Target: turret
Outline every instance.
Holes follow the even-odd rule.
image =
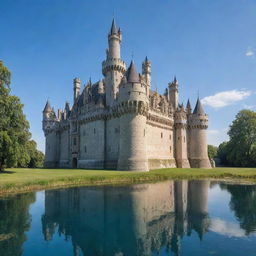
[[[148,171],[148,163],[146,145],[146,125],[148,105],[148,98],[146,94],[146,86],[141,83],[140,77],[136,70],[134,62],[132,61],[127,71],[126,77],[123,81],[120,87],[119,94],[118,102],[118,106],[117,110],[121,116],[120,117],[120,138],[119,149],[118,170]]]
[[[48,168],[51,167],[57,167],[58,163],[58,149],[59,151],[58,143],[58,139],[56,131],[57,128],[59,123],[53,108],[51,106],[49,100],[47,100],[47,102],[43,111],[43,130],[46,138],[45,151],[45,159],[44,166]]]
[[[150,89],[151,85],[151,63],[148,59],[147,56],[142,64],[142,74],[144,77],[146,82]]]
[[[178,87],[179,89],[177,78],[176,80],[176,76],[175,75],[173,82],[169,83],[169,101],[172,105],[174,110],[176,110],[178,106]]]
[[[104,94],[104,85],[102,80],[100,80],[98,84],[98,93],[100,94]]]
[[[117,31],[115,20],[113,19],[110,31],[108,35],[108,48],[106,51],[107,54],[106,59],[102,64],[102,72],[105,77],[105,86],[106,100],[106,104],[111,107],[114,103],[116,99],[118,93],[118,89],[123,76],[124,75],[126,71],[126,67],[124,62],[121,58],[120,53],[120,49],[121,41],[122,37],[120,27]]]
[[[80,90],[81,82],[79,78],[75,78],[73,81],[74,98],[74,102],[75,104],[76,100],[80,94]]]
[[[192,109],[191,106],[189,98],[187,102],[186,109],[188,114],[191,114]]]
[[[187,114],[183,106],[183,105],[179,107],[175,113],[175,144],[176,148],[175,155],[177,166],[179,168],[190,168],[190,165],[188,160],[187,151]]]
[[[195,108],[192,115],[189,116],[189,126],[191,139],[190,142],[190,150],[189,155],[191,167],[196,168],[211,168],[211,165],[208,156],[207,132],[208,124],[208,117],[205,113],[198,97],[198,99]]]
[[[122,36],[120,28],[117,30],[115,22],[115,20],[113,19],[110,32],[109,32],[108,36],[109,48],[107,52],[107,59],[110,58],[120,58],[120,46],[122,38]]]
[[[47,101],[43,111],[43,120],[49,119],[51,115],[52,111],[52,106],[51,108],[50,102],[48,99]]]

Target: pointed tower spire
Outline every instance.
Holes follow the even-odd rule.
[[[204,115],[205,113],[202,106],[200,99],[198,97],[197,102],[195,108],[193,112],[193,114],[197,114]]]
[[[137,74],[136,68],[134,62],[135,61],[131,61],[131,63],[127,71],[127,82],[130,83],[128,82],[133,83],[138,83],[140,82],[138,72]]]
[[[117,34],[117,30],[115,22],[115,19],[113,18],[110,32],[111,35],[116,34]],[[119,29],[120,31],[120,28]]]
[[[192,108],[191,107],[190,100],[188,99],[187,103],[186,108],[189,114],[190,113],[191,113]]]
[[[49,112],[48,113],[52,111],[52,107],[51,107],[49,99],[47,101],[44,109],[43,112],[45,113]]]
[[[176,74],[174,77],[173,83],[176,84],[178,84],[178,82],[176,78]]]

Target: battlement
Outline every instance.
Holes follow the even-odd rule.
[[[125,74],[126,70],[126,65],[124,61],[119,58],[110,58],[108,59],[103,61],[102,64],[102,71],[103,75],[106,75],[108,71],[114,70],[117,71],[122,72],[120,73]]]

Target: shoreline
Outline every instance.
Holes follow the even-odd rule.
[[[8,171],[0,174],[0,197],[8,196],[8,195],[52,189],[83,186],[114,185],[129,185],[141,183],[150,183],[171,180],[176,180],[187,179],[185,180],[206,179],[221,182],[221,181],[226,182],[242,184],[256,184],[256,168],[226,168],[204,169],[177,169],[179,168],[166,169],[152,170],[148,172],[136,172],[120,171],[98,170],[68,169],[33,169],[14,168],[6,170]]]

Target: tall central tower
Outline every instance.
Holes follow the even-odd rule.
[[[126,71],[126,67],[124,62],[121,58],[120,51],[122,36],[120,28],[117,30],[115,22],[113,18],[111,29],[108,35],[108,48],[106,51],[106,59],[102,64],[102,72],[105,77],[106,98],[106,102],[107,106],[112,106],[118,96],[120,82]]]

